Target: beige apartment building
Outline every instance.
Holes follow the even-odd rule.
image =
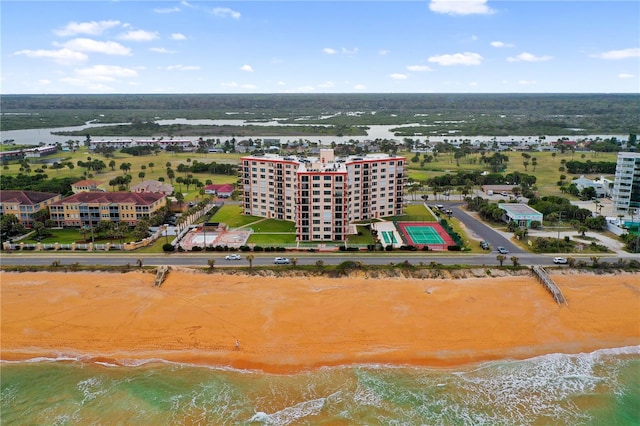
[[[58,201],[62,198],[60,194],[34,191],[8,190],[2,190],[0,193],[0,215],[11,214],[16,216],[21,224],[27,228],[31,228],[34,223],[33,214],[45,208]]]
[[[239,169],[239,174],[242,192],[242,205],[244,214],[295,222],[298,241],[343,241],[348,237],[349,223],[402,214],[406,166],[406,158],[384,154],[368,154],[363,156],[335,157],[333,149],[321,149],[319,157],[298,157],[269,154],[242,157]]]
[[[64,227],[95,226],[101,221],[124,222],[134,227],[139,221],[149,219],[162,207],[166,205],[166,195],[159,193],[102,192],[82,192],[57,201],[49,206],[51,219],[55,222],[56,226]]]

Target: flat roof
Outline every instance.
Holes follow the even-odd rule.
[[[501,203],[497,206],[513,214],[522,215],[531,215],[535,214],[542,215],[542,213],[525,204],[505,203]]]

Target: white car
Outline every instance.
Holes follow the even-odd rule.
[[[276,257],[274,260],[274,264],[290,264],[290,260],[288,258],[282,257]]]
[[[226,255],[225,258],[227,260],[241,260],[241,256],[238,254],[228,254],[230,255]]]
[[[566,258],[562,257],[554,257],[553,260],[554,264],[567,264],[568,262]]]

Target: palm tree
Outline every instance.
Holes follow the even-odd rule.
[[[207,262],[210,269],[210,270],[214,269],[214,268],[216,261],[215,259],[208,259],[208,261]]]
[[[516,267],[519,265],[519,257],[515,256],[512,256],[510,260],[513,262],[513,266]]]
[[[253,260],[255,259],[254,255],[249,254],[249,255],[246,256],[246,258],[249,263],[249,268],[252,269]]]
[[[291,261],[294,269],[296,267],[298,260],[299,259],[295,257],[291,259]]]
[[[498,254],[496,258],[500,264],[500,268],[501,267],[503,266],[503,262],[506,260],[506,256],[501,254]]]
[[[139,258],[138,257],[136,264],[137,262],[137,265],[140,269],[143,265],[143,260]]]

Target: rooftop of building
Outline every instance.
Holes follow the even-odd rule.
[[[17,203],[23,205],[35,205],[47,200],[59,196],[59,194],[55,193],[32,191],[10,190],[2,190],[0,193],[0,202],[5,203]]]
[[[509,212],[509,213],[521,215],[542,214],[540,212],[525,204],[517,203],[501,203],[497,205],[503,209]]]
[[[127,203],[139,205],[149,205],[154,203],[163,198],[166,195],[160,193],[146,192],[139,193],[125,192],[82,192],[65,198],[52,204],[55,205],[74,204],[78,203],[83,204],[108,204],[113,203],[120,204]]]

